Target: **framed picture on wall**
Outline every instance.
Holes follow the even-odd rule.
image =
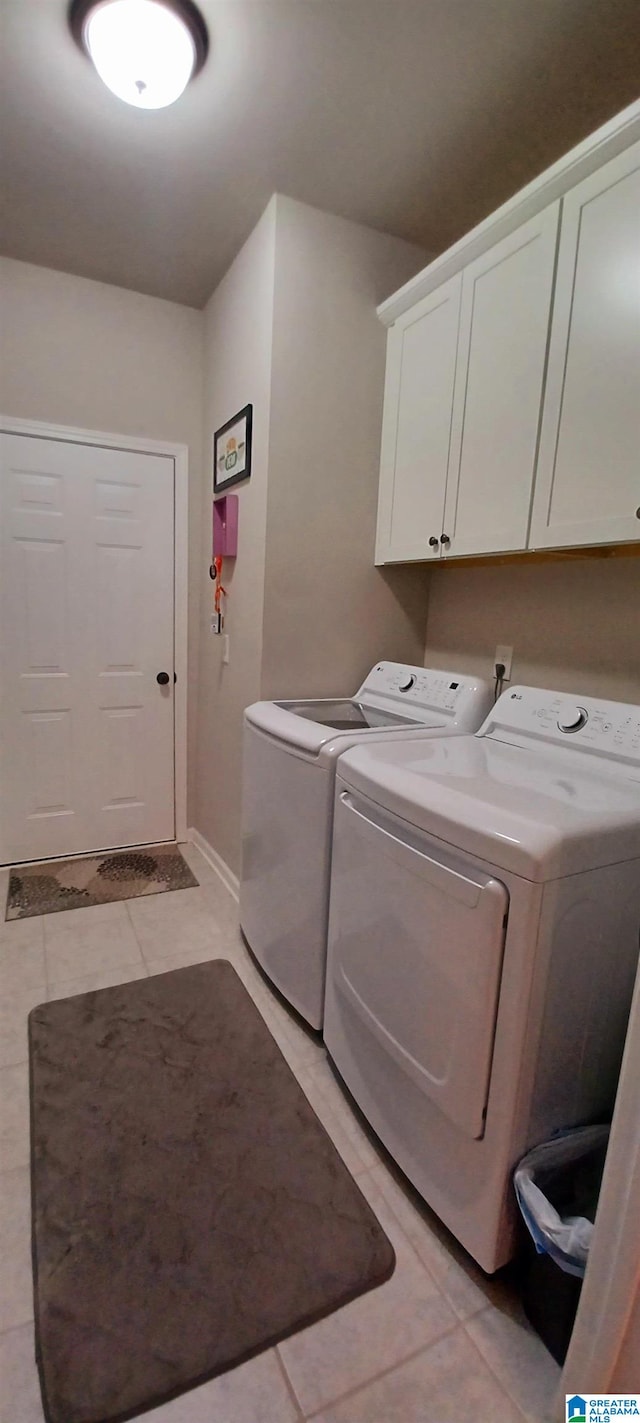
[[[249,479],[251,472],[252,430],[252,419],[253,407],[249,403],[214,433],[213,440],[213,491],[216,495],[237,482]]]

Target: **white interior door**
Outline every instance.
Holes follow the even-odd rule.
[[[1,435],[0,440],[0,632],[1,700],[0,860],[13,862],[172,839],[174,835],[174,459],[25,435]],[[157,672],[168,673],[167,685],[158,685]]]

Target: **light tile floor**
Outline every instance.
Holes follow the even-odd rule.
[[[324,1051],[271,995],[242,944],[235,901],[198,851],[188,844],[182,850],[200,882],[199,887],[116,904],[0,924],[0,1252],[2,1280],[0,1299],[0,1423],[44,1423],[34,1360],[29,1232],[28,1111],[26,1015],[36,1003],[219,957],[229,958],[253,997],[312,1104],[392,1240],[398,1258],[395,1273],[386,1284],[226,1375],[144,1415],[147,1423],[290,1423],[311,1418],[320,1423],[456,1423],[553,1423],[559,1370],[525,1321],[515,1297],[504,1280],[486,1278],[426,1208],[420,1208],[357,1119],[332,1075]],[[1,913],[6,895],[6,874],[0,874]]]

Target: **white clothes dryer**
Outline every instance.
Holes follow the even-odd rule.
[[[566,1127],[607,1119],[613,1105],[639,951],[640,905],[640,708],[517,686],[502,695],[479,732],[469,737],[355,747],[340,759],[336,781],[324,1036],[330,1058],[369,1122],[413,1185],[485,1270],[494,1271],[513,1254],[515,1211],[512,1170],[528,1149]]]
[[[382,661],[375,665],[353,698],[255,703],[246,710],[244,728],[240,924],[249,947],[274,985],[315,1030],[322,1027],[325,976],[334,776],[338,756],[352,745],[383,740],[387,743],[411,737],[455,736],[477,730],[492,703],[489,683],[460,674]]]

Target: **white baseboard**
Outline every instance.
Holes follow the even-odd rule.
[[[204,858],[217,873],[225,886],[235,899],[239,900],[239,879],[230,869],[226,863],[197,829],[189,828],[188,833],[188,839],[200,852]]]

